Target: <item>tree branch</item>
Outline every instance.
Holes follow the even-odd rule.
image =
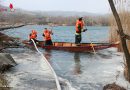
[[[124,38],[130,40],[130,36],[126,34],[124,34]]]
[[[125,34],[124,32],[120,32],[120,30],[117,30],[117,33],[120,34],[121,38],[127,39],[130,40],[130,35]]]

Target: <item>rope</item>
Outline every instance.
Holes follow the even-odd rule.
[[[50,64],[40,51],[38,49],[36,45],[36,44],[33,39],[31,39],[35,47],[35,48],[39,54],[41,54],[47,65],[48,65],[52,72],[55,78],[56,84],[58,90],[61,90],[60,84],[57,76],[54,70],[51,66]]]

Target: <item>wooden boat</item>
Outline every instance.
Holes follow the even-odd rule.
[[[94,51],[105,49],[112,47],[117,47],[119,44],[119,42],[113,43],[114,44],[106,43],[92,43],[94,44],[88,43],[81,43],[80,46],[78,46],[74,43],[68,42],[53,42],[53,45],[47,46],[44,45],[44,41],[39,41],[37,45],[37,46],[42,48],[45,49],[52,50],[50,49],[57,50],[62,50],[76,52],[93,52],[93,48],[96,50]],[[30,47],[34,46],[32,45],[34,44],[29,44],[31,43],[27,41],[23,41],[23,43]]]

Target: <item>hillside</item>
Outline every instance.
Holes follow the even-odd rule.
[[[85,12],[64,11],[28,11],[20,9],[15,9],[15,12],[10,12],[9,8],[4,6],[1,6],[1,8],[7,9],[7,11],[1,12],[0,17],[0,22],[5,22],[12,23],[16,24],[14,23],[27,23],[42,24],[46,24],[51,23],[60,25],[64,24],[65,25],[73,25],[75,24],[75,20],[79,17],[84,17],[85,22],[89,25],[108,25],[108,15],[101,15],[93,13]]]

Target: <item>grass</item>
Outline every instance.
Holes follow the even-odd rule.
[[[8,88],[8,83],[3,74],[0,74],[0,90],[10,90],[9,86]]]

